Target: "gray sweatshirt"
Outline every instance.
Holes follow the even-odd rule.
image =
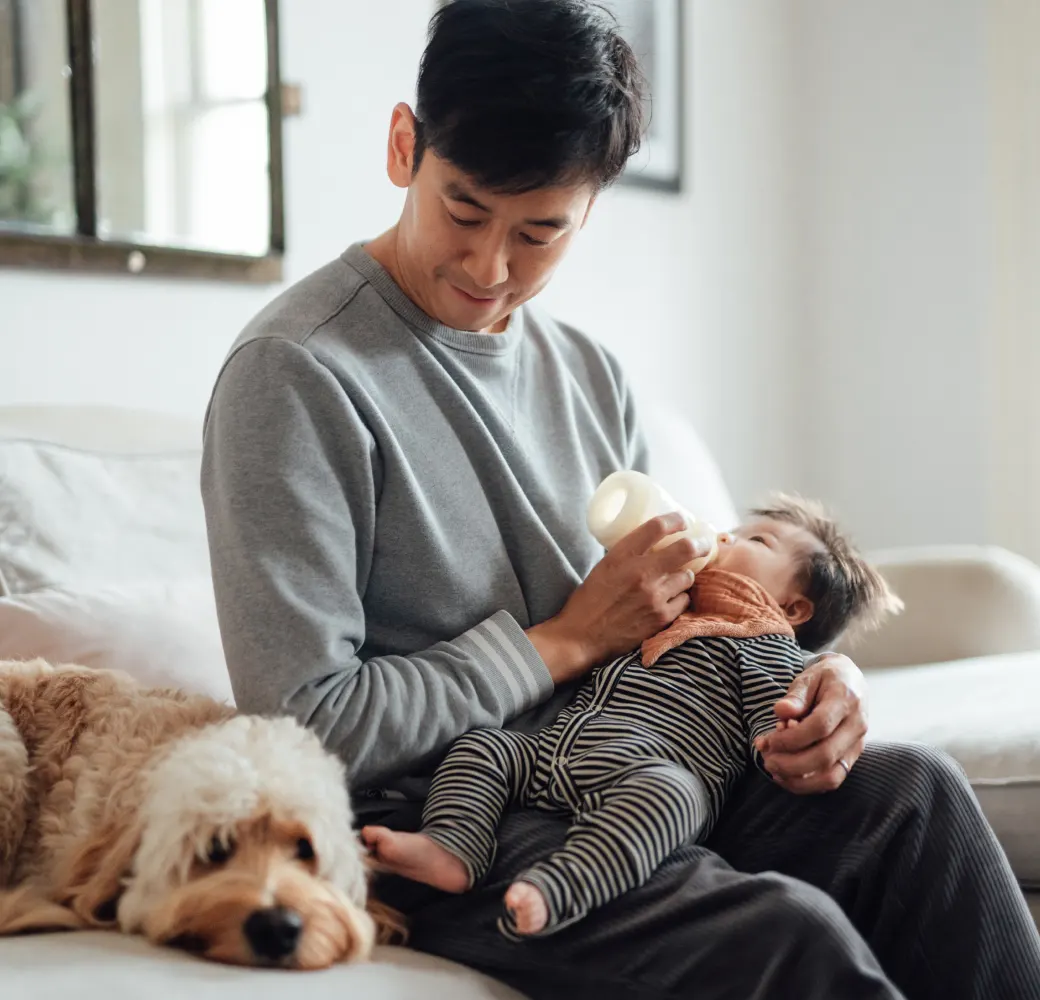
[[[451,330],[426,316],[359,245],[281,294],[253,320],[233,346],[216,382],[206,419],[202,483],[220,627],[236,701],[244,712],[293,714],[345,760],[354,789],[391,786],[413,793],[424,784],[402,778],[429,773],[452,740],[471,728],[517,725],[530,730],[553,716],[565,700],[523,630],[554,615],[603,553],[584,526],[586,502],[603,477],[620,468],[645,468],[647,455],[635,427],[632,402],[616,361],[596,343],[526,306],[515,312],[505,333],[492,335]]]

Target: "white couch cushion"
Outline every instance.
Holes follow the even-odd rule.
[[[924,742],[947,752],[962,765],[1021,882],[1040,886],[1040,726],[1036,720],[1040,700],[1040,651],[977,658],[923,666],[871,670],[867,673],[870,695],[870,739]]]
[[[1021,556],[995,546],[949,545],[900,549],[871,553],[871,560],[906,605],[903,613],[887,622],[879,631],[861,636],[849,647],[850,654],[862,667],[887,667],[934,663],[1040,649],[1040,567]]]
[[[122,669],[145,687],[173,687],[232,703],[232,694],[218,627],[212,584],[208,577],[189,580],[141,582],[85,588],[50,588],[27,594],[0,598],[0,660],[43,658],[53,663],[75,663],[96,669]]]
[[[643,430],[650,445],[650,475],[660,483],[674,499],[686,507],[696,516],[723,530],[734,527],[738,521],[738,514],[715,459],[687,418],[680,413],[660,404],[642,407]]]
[[[106,452],[116,454],[149,454],[199,450],[202,438],[201,419],[162,412],[92,404],[74,405],[37,404],[30,405],[0,406],[0,439],[36,440],[48,442],[82,450]]]
[[[93,586],[150,578],[175,579],[209,574],[208,553],[199,485],[200,451],[123,455],[81,450],[37,441],[0,439],[0,593],[22,593],[49,586]]]
[[[517,992],[458,965],[399,948],[380,948],[371,963],[338,966],[323,972],[287,972],[226,967],[148,945],[144,940],[113,933],[92,932],[0,939],[0,961],[4,997],[40,1000],[106,1000],[131,997],[152,1000],[279,1000],[451,1000],[524,1000]]]

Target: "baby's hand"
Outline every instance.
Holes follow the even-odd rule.
[[[798,724],[799,720],[788,720],[778,719],[775,726],[775,731],[782,731],[789,728],[795,728]],[[754,745],[756,750],[762,753],[762,744],[768,738],[768,734],[763,734],[756,739]]]

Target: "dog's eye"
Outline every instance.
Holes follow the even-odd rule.
[[[312,842],[306,838],[300,838],[297,842],[297,858],[302,861],[310,861],[314,859],[315,853]]]
[[[105,923],[112,923],[116,921],[118,912],[119,895],[104,901],[96,907],[93,913],[94,918],[100,922]]]
[[[219,865],[226,863],[234,853],[235,846],[233,841],[229,840],[225,843],[215,836],[209,844],[207,851],[206,859],[210,864]]]

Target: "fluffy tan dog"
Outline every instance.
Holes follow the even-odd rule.
[[[369,956],[382,914],[375,921],[366,908],[366,867],[354,830],[343,765],[323,750],[315,736],[292,720],[237,716],[231,708],[199,696],[140,689],[126,675],[35,662],[0,662],[0,934],[61,928],[116,927],[223,962],[310,969]]]

